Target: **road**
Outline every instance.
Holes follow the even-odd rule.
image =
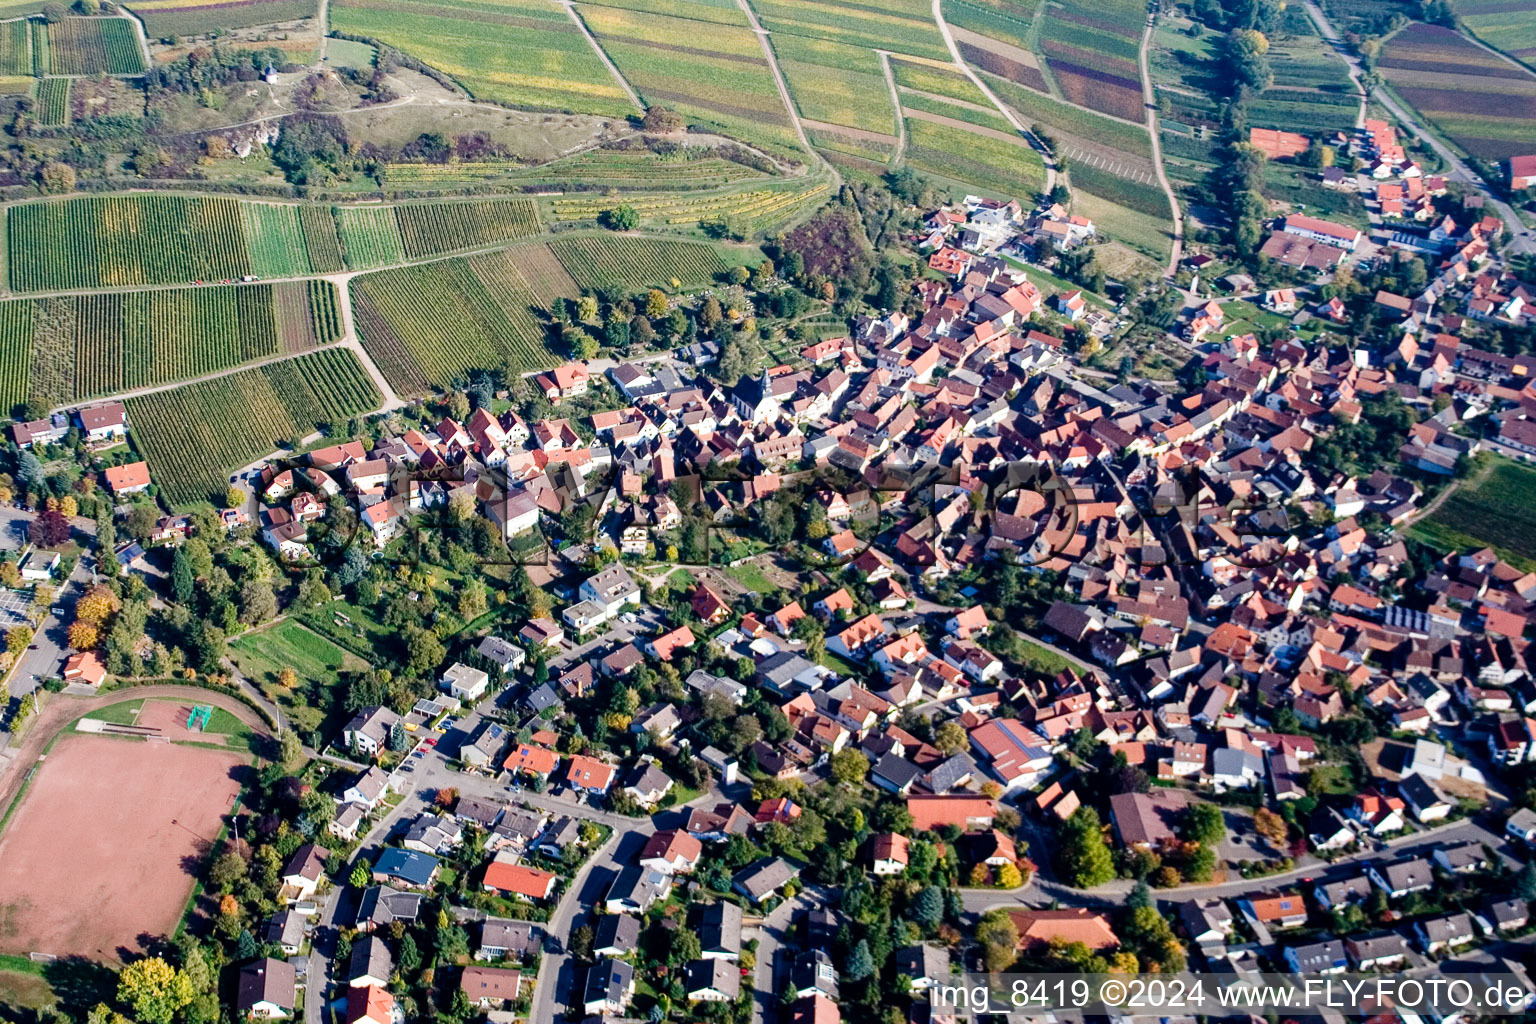
[[[942,14],[941,0],[932,0],[932,16],[944,39],[955,65],[987,98],[1010,124],[1042,157],[1047,177],[1042,191],[1047,195],[1056,187],[1057,165],[1053,154],[1008,107],[1001,102],[979,75],[964,62],[956,41]],[[897,112],[899,117],[900,109],[898,104]]]
[[[1377,89],[1374,95],[1400,122],[1425,141],[1451,169],[1450,178],[1472,185],[1483,195],[1486,203],[1494,208],[1511,233],[1511,241],[1507,249],[1508,253],[1536,252],[1536,237],[1522,223],[1513,208],[1496,196],[1485,181],[1437,136],[1426,129],[1416,116],[1403,106],[1385,89]],[[1351,78],[1359,82],[1364,71],[1359,59],[1351,52],[1315,0],[1303,0],[1304,7],[1321,34],[1349,65]]]
[[[1389,852],[1372,849],[1337,859],[1331,863],[1310,856],[1302,858],[1303,863],[1291,871],[1255,879],[1238,879],[1217,883],[1184,885],[1172,890],[1158,890],[1163,899],[1231,898],[1248,893],[1276,888],[1303,878],[1329,878],[1345,876],[1351,867],[1369,861],[1417,854],[1425,856],[1448,844],[1470,841],[1484,843],[1499,851],[1506,845],[1503,837],[1468,819],[1386,841]],[[1129,879],[1118,879],[1089,891],[1037,878],[1021,889],[1004,892],[988,890],[962,890],[962,901],[967,913],[978,915],[998,906],[1043,905],[1055,900],[1070,905],[1093,903],[1119,906],[1135,884]]]
[[[576,9],[572,0],[556,0],[564,9],[571,20],[577,27],[590,47],[606,67],[611,76],[624,92],[635,108],[643,112],[646,107],[629,82],[625,78],[606,52],[597,42]]]
[[[1169,262],[1163,276],[1170,279],[1174,277],[1181,262],[1183,235],[1182,215],[1178,200],[1165,173],[1161,151],[1160,134],[1155,91],[1151,80],[1148,61],[1148,51],[1156,19],[1156,13],[1149,13],[1139,49],[1139,69],[1144,102],[1146,126],[1151,140],[1153,166],[1159,183],[1167,198],[1172,216],[1172,236]],[[940,0],[934,0],[936,6]]]

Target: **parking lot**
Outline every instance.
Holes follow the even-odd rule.
[[[29,593],[0,589],[0,630],[8,630],[16,626],[29,624],[28,611],[33,600]]]

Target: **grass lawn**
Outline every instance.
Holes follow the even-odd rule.
[[[1536,470],[1504,457],[1493,456],[1490,465],[1461,483],[1432,516],[1412,526],[1408,533],[1436,548],[1474,550],[1488,545],[1517,567],[1526,570],[1536,569]]]
[[[1024,664],[1042,674],[1052,676],[1073,665],[1065,657],[1041,645],[1021,637],[1022,654],[1019,660]]]
[[[143,703],[143,699],[133,699],[99,709],[84,716],[96,720],[108,723],[122,725],[134,725]]]
[[[1277,314],[1267,312],[1247,301],[1239,300],[1220,304],[1226,318],[1218,334],[1223,338],[1251,333],[1263,328],[1282,327],[1288,323],[1288,319]]]
[[[340,672],[366,670],[368,662],[313,631],[295,619],[286,619],[271,627],[243,635],[230,644],[230,655],[238,669],[255,683],[290,716],[294,728],[303,733],[317,728],[333,707],[337,695]],[[285,667],[292,667],[299,683],[290,690],[280,684],[280,674]],[[315,612],[330,617],[341,603],[333,601]],[[229,730],[219,728],[220,714],[217,710],[210,726],[211,731],[224,732]],[[374,626],[369,620],[359,618],[360,612],[352,620]]]
[[[773,593],[782,589],[773,584],[757,566],[747,563],[725,571],[741,584],[751,590],[758,593]]]
[[[51,986],[40,974],[29,970],[0,969],[0,1005],[35,1010],[53,1007],[57,1001]],[[27,961],[29,967],[36,966]],[[26,958],[6,958],[22,960]]]
[[[1081,291],[1087,301],[1106,309],[1112,308],[1112,303],[1107,299],[1066,279],[1054,275],[1036,266],[1010,256],[1004,256],[1005,261],[1024,272],[1026,278],[1048,297],[1058,293],[1065,293],[1075,290]]]

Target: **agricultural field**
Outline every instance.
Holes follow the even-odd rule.
[[[953,34],[958,29],[1023,50],[1034,49],[1031,42],[1032,28],[1042,4],[1037,0],[943,0],[941,11]]]
[[[28,22],[24,20],[0,21],[0,75],[9,76],[30,76],[33,69],[33,60],[31,50],[31,35]]]
[[[375,409],[381,399],[361,364],[349,349],[333,348],[126,400],[128,415],[134,425],[133,442],[149,463],[152,476],[168,502],[182,504],[206,499],[211,493],[222,493],[229,472],[279,447],[281,443],[298,441],[325,424],[338,423]]]
[[[401,48],[454,78],[476,97],[513,106],[619,117],[636,112],[624,92],[562,7],[543,0],[338,0],[328,11],[332,29]]]
[[[45,75],[51,71],[51,53],[48,40],[48,27],[46,23],[40,20],[32,20],[27,23],[30,27],[30,33],[33,67],[33,74],[37,76]]]
[[[635,290],[677,282],[680,289],[694,289],[711,284],[729,267],[715,247],[699,243],[669,239],[626,236],[599,236],[556,240],[549,247],[569,275],[581,288],[594,290],[618,288]]]
[[[991,107],[990,102],[968,77],[949,64],[925,63],[902,59],[892,59],[893,76],[900,91],[906,93],[911,92],[957,100],[978,106]]]
[[[445,164],[405,163],[389,164],[386,181],[416,190],[437,187],[447,188],[491,184],[541,185],[551,189],[568,190],[584,185],[625,190],[685,190],[727,185],[746,180],[767,179],[763,173],[740,163],[718,157],[696,155],[696,151],[682,150],[666,155],[645,149],[588,151],[532,168],[520,168],[503,160],[463,161]]]
[[[404,251],[393,207],[335,207],[334,212],[337,229],[347,268],[355,270],[367,269],[404,262]]]
[[[992,107],[972,104],[914,93],[903,93],[902,100],[904,117],[930,120],[940,124],[950,124],[957,121],[1009,135],[1017,134],[1007,120]]]
[[[510,242],[538,233],[540,229],[536,205],[532,199],[491,199],[451,202],[405,204],[395,208],[403,249],[408,259],[417,259],[458,250]]]
[[[750,30],[745,15],[736,7],[682,2],[664,5],[671,11],[686,10],[689,18],[637,8],[584,4],[578,10],[617,67],[648,104],[661,104],[674,109],[686,118],[718,128],[724,134],[762,145],[798,160],[804,158],[757,35]]]
[[[471,370],[508,366],[521,371],[554,364],[558,358],[545,347],[546,330],[537,313],[553,296],[540,296],[517,286],[522,282],[510,253],[500,252],[364,274],[352,281],[354,316],[360,340],[393,387],[405,394],[419,394],[445,387]]]
[[[240,207],[248,240],[252,273],[259,277],[290,277],[339,272],[342,268],[341,254],[333,223],[325,208],[305,205],[245,202]]]
[[[35,109],[38,123],[44,126],[63,126],[70,121],[70,96],[72,79],[53,77],[38,80]]]
[[[1031,201],[1044,185],[1043,164],[1038,154],[1016,135],[1000,138],[984,134],[985,129],[971,129],[962,124],[953,125],[912,117],[906,120],[907,141],[906,159],[916,170],[974,187],[994,196]]]
[[[1536,74],[1481,48],[1451,29],[1416,23],[1392,38],[1384,49],[1378,68],[1393,90],[1422,113],[1443,134],[1474,157],[1495,162],[1532,151],[1536,115]]]
[[[1129,120],[1142,120],[1144,113],[1138,66],[1139,43],[1146,20],[1146,6],[1138,0],[1061,0],[1046,7],[1040,31],[1040,49],[1063,98],[1072,103]]]
[[[335,287],[328,282],[312,281],[280,284],[157,290],[14,300],[0,303],[0,401],[5,408],[30,399],[51,407],[71,401],[191,378],[285,352],[299,352],[339,340],[341,328]]]
[[[880,5],[870,5],[844,0],[754,0],[753,7],[764,27],[775,35],[789,34],[829,40],[861,47],[947,60],[948,50],[932,18],[931,4],[922,0],[896,0]]]
[[[1434,513],[1410,527],[1410,535],[1443,550],[1457,549],[1469,552],[1489,545],[1520,568],[1536,569],[1536,469],[1503,457],[1491,456],[1493,462],[1457,485],[1456,489]]]
[[[1455,10],[1461,24],[1474,35],[1486,43],[1515,57],[1528,65],[1536,64],[1536,8],[1524,0],[1458,0]]]
[[[162,194],[134,194],[21,203],[11,208],[6,219],[9,280],[12,290],[20,292],[238,279],[253,273],[244,207],[251,204],[233,199]]]
[[[1150,162],[1152,143],[1142,122],[1129,123],[1100,115],[1020,87],[1010,81],[984,74],[984,79],[999,99],[1027,125],[1039,124],[1059,141],[1105,148]]]
[[[676,228],[719,223],[727,225],[734,233],[745,235],[759,233],[798,214],[809,206],[823,202],[829,187],[825,184],[809,184],[791,181],[769,188],[689,195],[673,193],[612,197],[590,194],[579,194],[551,200],[550,205],[555,222],[595,223],[602,213],[621,204],[635,209],[643,224]]]
[[[143,52],[131,21],[122,17],[69,17],[47,27],[50,73],[62,75],[141,75],[145,69]]]
[[[151,39],[203,35],[222,29],[229,30],[296,21],[314,17],[317,12],[317,0],[229,0],[225,2],[209,2],[205,0],[137,0],[126,6],[143,21],[146,33]]]
[[[852,134],[853,130],[839,130],[837,126],[828,125],[822,128],[807,128],[807,136],[812,145],[832,164],[870,174],[884,174],[896,152],[899,139],[894,136],[883,136],[866,133]]]
[[[840,42],[785,33],[772,37],[772,44],[792,95],[801,116],[814,121],[888,134],[896,131],[896,118],[879,54],[873,50]]]
[[[1094,193],[1085,188],[1076,188],[1073,192],[1073,211],[1090,217],[1100,230],[1111,238],[1161,263],[1166,260],[1170,249],[1172,221],[1164,199],[1163,210],[1156,215],[1129,207]]]

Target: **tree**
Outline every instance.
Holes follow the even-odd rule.
[[[1285,841],[1288,831],[1286,823],[1277,813],[1262,807],[1255,810],[1253,818],[1254,829],[1273,844],[1277,845]]]
[[[848,747],[831,756],[829,763],[829,768],[833,779],[845,785],[854,786],[862,782],[866,776],[870,767],[867,756],[857,749]]]
[[[419,948],[413,936],[408,932],[400,939],[399,956],[399,967],[403,975],[412,975],[420,967],[422,960]]]
[[[669,959],[672,966],[682,966],[700,958],[702,954],[702,944],[699,935],[690,929],[680,928],[673,932]]]
[[[941,724],[935,732],[934,741],[934,746],[946,755],[953,755],[966,749],[969,743],[968,737],[964,729],[957,721],[949,720]]]
[[[1536,861],[1527,860],[1515,877],[1514,885],[1515,891],[1519,898],[1528,902],[1536,901]]]
[[[1005,889],[1016,889],[1023,885],[1024,881],[1022,873],[1015,863],[1007,862],[1000,866],[997,873],[997,887]]]
[[[99,640],[99,636],[97,627],[85,622],[78,621],[69,626],[68,637],[69,646],[77,651],[89,651],[96,647]]]
[[[371,866],[367,860],[359,860],[354,867],[349,877],[349,882],[354,888],[363,889],[370,885],[372,880]]]
[[[927,934],[931,934],[942,923],[944,907],[942,890],[937,885],[928,885],[918,892],[909,909],[909,915],[923,930]]]
[[[185,547],[177,547],[172,559],[171,576],[172,598],[179,604],[186,605],[190,603],[196,592],[196,581],[190,558]]]
[[[645,315],[652,317],[658,317],[667,316],[669,309],[669,301],[667,295],[659,289],[652,289],[647,292],[645,307]]]
[[[279,739],[279,763],[286,767],[294,767],[300,762],[303,756],[303,746],[297,734],[291,727],[283,731]]]
[[[639,225],[639,215],[636,209],[632,206],[625,204],[604,211],[600,218],[601,223],[612,230],[619,231],[630,231]]]
[[[677,113],[661,106],[652,106],[647,109],[642,122],[643,130],[649,133],[658,134],[669,134],[681,131],[686,127],[684,119]]]
[[[62,194],[73,192],[76,187],[76,177],[74,169],[68,164],[58,161],[49,161],[43,165],[39,173],[40,188],[46,194]]]
[[[989,972],[998,973],[1008,969],[1016,958],[1019,936],[1017,928],[1006,909],[996,908],[987,912],[977,924],[976,939],[983,949],[983,960]]]
[[[1143,907],[1149,907],[1153,905],[1150,889],[1146,882],[1138,880],[1126,899],[1126,907],[1133,910]]]
[[[118,1001],[132,1008],[134,1015],[141,1024],[171,1024],[178,1012],[191,1003],[194,995],[189,979],[160,957],[150,957],[127,965],[119,975]]]
[[[847,963],[846,972],[851,980],[858,981],[871,977],[875,971],[874,961],[867,940],[861,939],[854,949]]]
[[[1188,808],[1182,830],[1184,838],[1212,849],[1225,838],[1227,832],[1224,818],[1220,808],[1213,804],[1197,801]]]
[[[67,542],[70,538],[72,529],[68,519],[56,508],[43,510],[29,525],[29,540],[38,548],[55,548]]]
[[[240,621],[248,625],[255,625],[269,620],[275,616],[278,610],[275,592],[270,584],[257,579],[248,579],[243,583],[240,594]]]
[[[21,652],[25,651],[33,638],[33,631],[30,627],[22,625],[13,628],[6,632],[6,649],[12,656],[19,656]]]
[[[1093,808],[1084,806],[1075,811],[1059,829],[1058,860],[1064,877],[1074,886],[1080,888],[1090,888],[1109,882],[1115,875],[1113,857],[1104,837],[1101,820]]]
[[[599,314],[599,306],[597,298],[592,295],[581,295],[577,301],[577,319],[582,322],[591,323],[597,321]]]

